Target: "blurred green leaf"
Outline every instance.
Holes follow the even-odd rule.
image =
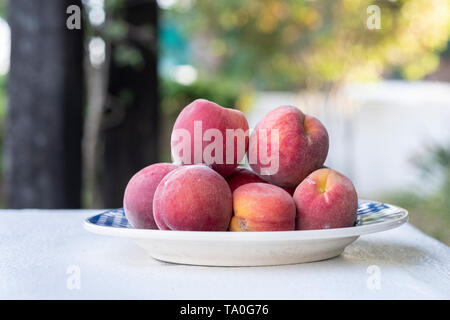
[[[143,58],[141,52],[137,49],[129,45],[120,43],[116,46],[114,51],[113,52],[114,58],[118,65],[125,66],[131,66],[136,68],[140,68],[141,67],[143,62]]]
[[[0,0],[0,17],[5,18],[6,18],[6,0]]]
[[[124,40],[126,36],[128,31],[128,27],[126,23],[124,21],[116,19],[117,20],[110,20],[103,30],[105,38],[106,38],[111,41],[119,41]]]

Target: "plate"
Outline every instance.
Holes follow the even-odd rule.
[[[379,232],[398,227],[408,221],[408,213],[405,209],[389,204],[365,200],[359,200],[356,224],[352,227],[317,230],[261,232],[226,232],[182,231],[135,229],[128,222],[122,209],[110,210],[88,218],[84,222],[84,227],[89,231],[103,235],[122,237],[132,239],[140,246],[146,250],[149,255],[158,260],[175,263],[211,266],[255,266],[292,264],[324,260],[340,255],[348,245],[355,241],[360,235]]]

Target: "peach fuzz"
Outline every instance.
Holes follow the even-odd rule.
[[[355,222],[358,205],[358,201],[357,194],[352,182],[346,177],[335,170],[324,168],[315,171],[308,176],[296,189],[293,197],[296,205],[297,210],[296,229],[301,230],[323,229],[349,227],[353,226]]]
[[[247,150],[249,141],[248,132],[249,128],[248,123],[243,113],[234,109],[224,108],[213,102],[203,99],[199,99],[194,101],[184,108],[178,116],[174,125],[171,138],[171,149],[174,162],[178,164],[189,165],[203,163],[208,165],[224,177],[230,175],[244,157]],[[236,133],[237,136],[227,136],[227,132]],[[220,138],[216,136],[220,134]]]
[[[226,231],[228,227],[232,214],[232,195],[229,186],[223,177],[210,168],[204,165],[192,165],[190,166],[183,166],[176,169],[163,178],[156,190],[153,203],[153,210],[156,223],[159,229],[168,230],[205,231]]]
[[[233,171],[231,175],[226,178],[232,192],[233,192],[239,187],[245,184],[252,183],[260,182],[261,183],[267,183],[263,179],[249,169],[244,167],[238,167]]]
[[[123,203],[125,214],[131,225],[136,228],[151,229],[158,229],[153,216],[153,201],[155,190],[162,179],[170,172],[179,166],[167,163],[158,163],[146,167],[136,173],[130,180],[125,189]]]
[[[295,204],[292,198],[286,191],[279,187],[265,183],[250,183],[241,186],[234,191],[233,196],[233,205],[234,213],[230,225],[230,231],[287,231],[295,229],[295,219],[296,213]]]
[[[329,145],[329,139],[327,131],[320,121],[314,117],[306,115],[296,107],[290,106],[281,106],[269,112],[257,125],[250,137],[249,152],[249,162],[252,169],[265,180],[280,187],[293,188],[297,187],[303,180],[309,174],[315,170],[321,168],[325,161],[328,153]],[[267,152],[267,156],[278,152],[278,169],[266,175],[263,171],[269,165],[260,160],[265,158],[258,153],[263,153],[264,134],[266,135],[268,143]],[[278,141],[272,141],[271,135],[274,129],[278,134]]]

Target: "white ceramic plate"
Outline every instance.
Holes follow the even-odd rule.
[[[408,221],[408,212],[404,209],[393,205],[360,199],[356,224],[352,227],[320,230],[268,232],[211,232],[189,231],[175,231],[135,229],[130,226],[124,214],[123,209],[118,209],[107,211],[84,220],[84,227],[89,231],[99,234],[133,239],[154,258],[162,261],[185,264],[216,266],[255,266],[293,264],[327,259],[340,255],[347,245],[351,244],[361,235],[383,231],[397,227]]]

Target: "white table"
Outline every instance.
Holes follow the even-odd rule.
[[[297,265],[266,267],[205,267],[170,264],[154,260],[130,240],[91,234],[82,228],[83,219],[101,211],[85,210],[0,210],[0,299],[323,299],[450,299],[450,248],[424,234],[408,224],[396,229],[377,234],[364,236],[348,247],[341,256],[327,261]]]

